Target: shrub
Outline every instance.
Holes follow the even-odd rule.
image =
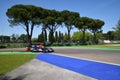
[[[6,48],[6,46],[0,46],[0,50],[2,48]]]

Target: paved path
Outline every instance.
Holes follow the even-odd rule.
[[[2,77],[4,78],[0,80],[96,80],[94,79],[89,77],[81,74],[79,74],[75,72],[70,71],[62,68],[58,67],[55,66],[44,62],[36,59],[33,59],[33,60],[23,65],[18,68],[17,68],[11,72],[5,75],[5,77]]]

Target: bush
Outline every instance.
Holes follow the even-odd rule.
[[[63,43],[59,43],[58,46],[64,46],[64,44]]]
[[[0,49],[5,48],[7,47],[5,46],[0,46]]]

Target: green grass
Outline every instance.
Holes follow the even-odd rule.
[[[56,47],[58,46],[52,48],[81,48],[94,49],[101,49],[106,50],[104,49],[109,50],[107,49],[111,50],[109,49],[114,50],[120,50],[120,44],[106,44],[102,45],[85,45],[71,46],[62,46],[58,47],[60,46]]]
[[[0,52],[0,55],[7,55],[20,54],[38,54],[38,52]]]
[[[0,55],[0,75],[3,75],[7,73],[8,72],[9,72],[14,69],[27,62],[34,58],[35,58],[36,54],[14,54],[6,55],[2,54],[4,55]]]
[[[93,48],[119,48],[120,50],[120,45],[116,45],[108,44],[106,45],[93,45],[81,46],[80,47]]]

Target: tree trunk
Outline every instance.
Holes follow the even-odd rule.
[[[31,38],[32,38],[34,26],[34,23],[32,23],[31,28],[31,30],[30,34]]]
[[[34,26],[34,24],[31,25],[31,32],[29,34],[29,26],[27,22],[24,24],[26,25],[26,29],[28,41],[28,45],[29,47],[32,43],[31,39],[32,37],[33,30]]]
[[[49,36],[50,45],[52,45],[54,41],[54,34],[53,36],[54,32],[52,31],[50,31]]]
[[[93,31],[94,37],[94,43],[97,44],[96,35],[95,31],[94,33]]]
[[[67,28],[68,32],[68,43],[70,46],[71,42],[70,33],[71,29],[69,25]]]
[[[86,43],[85,38],[85,27],[82,32],[83,32],[82,40],[82,44],[85,45],[85,41]]]
[[[29,47],[32,43],[31,39],[31,35],[28,35],[28,45]]]

